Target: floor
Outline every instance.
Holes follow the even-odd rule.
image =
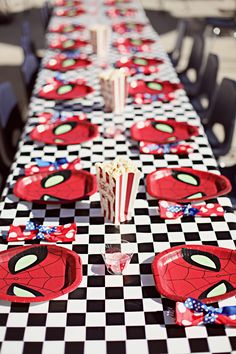
[[[19,100],[22,111],[26,116],[27,108],[27,104],[21,78],[20,68],[23,58],[23,54],[19,45],[20,41],[21,25],[22,21],[26,18],[30,21],[32,31],[32,35],[36,45],[39,50],[44,47],[44,35],[40,15],[40,7],[44,0],[2,0],[0,4],[0,13],[11,13],[12,19],[10,23],[0,25],[0,81],[8,80],[12,82],[14,89]],[[150,19],[154,27],[160,35],[162,43],[167,51],[171,50],[175,42],[176,32],[176,25],[179,19],[183,16],[189,20],[192,34],[203,26],[204,16],[225,16],[229,15],[236,10],[236,0],[141,0]],[[220,66],[218,81],[220,82],[223,77],[228,77],[236,80],[236,37],[231,33],[225,33],[221,37],[210,36],[206,33],[207,52],[213,52],[219,56]],[[221,162],[227,165],[236,163],[236,131],[235,138],[230,154],[223,158]],[[180,68],[185,66],[189,51],[191,47],[191,37],[187,37],[184,44],[183,55],[180,64]]]

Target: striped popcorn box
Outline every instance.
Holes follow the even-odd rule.
[[[95,25],[94,25],[89,28],[90,32],[91,43],[93,48],[93,52],[98,55],[99,58],[103,58],[105,59],[107,57],[110,44],[111,35],[111,31],[110,27],[106,25],[97,24]]]
[[[110,70],[103,71],[100,75],[100,79],[101,93],[103,97],[104,101],[105,111],[108,112],[112,112],[114,108],[114,95],[112,94],[113,90],[112,82],[111,81],[111,77],[114,70],[112,69],[108,69]]]
[[[110,69],[103,72],[100,76],[101,93],[104,99],[105,111],[108,112],[112,111],[116,114],[122,114],[124,111],[126,103],[126,99],[128,94],[127,71],[122,67],[121,69]]]
[[[101,200],[101,205],[105,218],[116,224],[129,220],[132,218],[134,208],[134,204],[136,197],[141,176],[142,175],[135,164],[130,159],[116,158],[115,160],[102,163],[96,163],[96,167],[98,184],[98,188]]]

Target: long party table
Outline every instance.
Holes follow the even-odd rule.
[[[95,91],[85,98],[66,101],[48,101],[37,97],[38,90],[47,78],[51,77],[55,74],[42,66],[56,52],[46,49],[29,108],[29,115],[2,199],[0,224],[2,235],[8,230],[11,223],[24,224],[30,219],[45,225],[55,225],[76,222],[77,226],[76,242],[57,245],[74,251],[80,255],[83,265],[83,278],[81,284],[73,292],[51,301],[33,304],[0,302],[0,354],[95,354],[145,354],[168,353],[174,354],[203,353],[221,353],[228,354],[236,350],[236,330],[222,325],[215,326],[181,327],[175,325],[173,314],[175,302],[161,296],[156,290],[151,269],[151,264],[155,254],[174,246],[183,244],[212,245],[235,249],[236,231],[236,220],[227,197],[220,197],[210,202],[218,202],[224,207],[225,213],[223,217],[199,218],[188,217],[172,220],[161,219],[158,213],[156,200],[146,193],[145,176],[159,167],[189,167],[218,174],[217,165],[199,119],[183,89],[178,91],[175,99],[169,103],[154,102],[146,105],[134,105],[129,97],[124,115],[120,116],[104,112],[98,77],[102,69],[90,46],[81,49],[82,53],[87,53],[93,61],[93,65],[87,69],[82,69],[61,74],[62,79],[84,78]],[[135,204],[134,216],[131,221],[117,226],[105,221],[100,206],[100,200],[98,192],[85,200],[65,205],[41,205],[20,200],[13,194],[13,186],[18,177],[24,173],[24,166],[39,157],[53,161],[57,158],[66,157],[71,160],[78,156],[82,159],[82,168],[95,174],[95,163],[113,159],[117,156],[127,156],[135,162],[143,174]],[[191,139],[195,150],[187,156],[168,155],[158,156],[139,153],[138,143],[130,139],[129,128],[136,122],[154,117],[164,120],[171,119],[180,122],[186,122],[199,127],[200,135]],[[56,110],[77,113],[85,112],[90,121],[99,126],[100,135],[95,139],[79,145],[55,146],[34,142],[29,135],[34,126],[38,124],[37,114],[45,111],[52,113]],[[149,23],[140,3],[136,0],[132,0],[131,4],[122,4],[121,7],[134,7],[139,11],[130,20],[148,24],[141,35],[135,32],[127,33],[121,36],[135,38],[143,37],[156,40],[151,51],[144,56],[163,58],[164,62],[158,73],[151,75],[150,79],[158,78],[178,83],[178,78],[166,53],[161,46],[160,39]],[[106,270],[100,251],[101,244],[115,237],[133,242],[135,253],[130,264],[122,275],[110,275]],[[83,5],[86,10],[86,14],[73,18],[51,16],[50,26],[62,23],[78,23],[86,26],[96,23],[111,24],[130,19],[119,17],[112,19],[104,15],[107,9],[102,0],[84,0]],[[114,139],[103,137],[103,131],[112,123],[121,124],[125,127],[125,133]],[[0,251],[21,245],[32,244],[28,241],[8,243],[0,238]],[[122,55],[111,45],[108,61],[111,66]],[[83,34],[74,33],[67,35],[71,38],[90,38],[87,29]],[[219,305],[236,305],[235,297],[219,302]],[[47,42],[58,36],[48,32],[46,38]],[[112,32],[112,42],[121,35]],[[134,78],[145,78],[141,73]]]

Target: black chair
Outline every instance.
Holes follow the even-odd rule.
[[[170,52],[168,54],[173,65],[175,68],[178,64],[180,59],[183,43],[183,40],[186,34],[187,30],[187,21],[185,20],[181,20],[178,22],[177,31],[177,36],[176,43],[174,49]]]
[[[32,39],[30,27],[29,22],[25,20],[22,24],[22,31],[20,41],[20,43],[24,53],[24,56],[31,54],[35,55],[37,57],[39,64],[41,59],[39,56],[38,56],[36,48],[34,43]]]
[[[196,90],[191,92],[190,99],[193,106],[203,121],[203,123],[207,113],[211,108],[212,103],[214,94],[217,84],[216,80],[217,78],[219,63],[218,56],[210,53],[208,56],[204,71],[199,83],[198,87],[196,87]]]
[[[215,34],[216,36],[220,36],[220,34],[224,31],[231,31],[235,33],[236,29],[236,15],[235,13],[234,17],[230,17],[226,18],[222,17],[207,17],[205,21],[205,25],[208,26],[212,28],[212,34]]]
[[[183,71],[178,74],[181,81],[182,82],[187,93],[191,95],[191,93],[195,91],[197,86],[199,85],[199,81],[201,76],[201,70],[204,52],[204,39],[201,35],[196,35],[193,40],[193,43],[190,55],[187,66]],[[195,80],[191,81],[189,77],[189,70],[194,71],[195,75]]]
[[[213,105],[206,118],[205,131],[214,154],[216,158],[226,155],[229,151],[231,147],[233,136],[235,123],[236,111],[236,82],[230,79],[224,78],[215,96]],[[214,127],[216,123],[220,124],[224,131],[224,136],[222,141],[217,137],[213,131],[213,127]]]
[[[0,158],[0,197],[2,193],[5,186],[6,181],[9,174],[10,168],[7,167],[1,159],[1,155]]]
[[[21,70],[26,89],[27,96],[28,100],[30,99],[34,85],[38,70],[39,65],[38,60],[34,54],[30,53],[25,56],[24,61],[22,65]]]
[[[41,9],[41,19],[44,30],[46,30],[48,26],[49,21],[51,16],[52,11],[52,7],[51,6],[48,2],[49,1],[45,1]]]
[[[24,123],[22,116],[19,109],[16,97],[9,82],[4,82],[0,84],[0,159],[2,163],[5,167],[5,172],[9,168],[16,152],[17,146]]]
[[[232,165],[234,166],[224,167],[219,167],[221,174],[227,177],[230,181],[232,186],[232,190],[231,191],[228,195],[231,201],[233,209],[236,210],[236,165]]]

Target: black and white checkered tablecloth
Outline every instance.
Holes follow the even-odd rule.
[[[156,102],[141,106],[128,104],[122,118],[102,111],[103,101],[99,92],[98,74],[101,70],[95,57],[91,52],[91,46],[81,50],[90,54],[95,63],[89,69],[66,72],[62,77],[74,79],[80,77],[84,78],[96,90],[86,98],[62,102],[47,101],[33,96],[29,108],[29,116],[3,196],[0,223],[2,232],[7,231],[10,223],[25,224],[30,218],[46,225],[57,225],[76,221],[78,230],[75,243],[60,245],[79,253],[83,263],[83,279],[78,288],[71,293],[52,301],[35,304],[19,304],[0,301],[0,350],[1,354],[126,354],[145,354],[168,353],[172,354],[203,353],[236,353],[236,329],[220,326],[204,326],[184,328],[175,325],[171,313],[174,306],[174,302],[160,296],[155,287],[151,269],[151,262],[156,254],[170,247],[182,244],[194,244],[215,245],[235,249],[236,231],[235,217],[231,209],[229,200],[225,197],[218,198],[219,203],[223,206],[226,212],[224,217],[205,218],[195,218],[187,217],[181,220],[161,220],[157,212],[157,202],[146,193],[145,176],[159,167],[171,167],[175,166],[188,167],[218,173],[216,163],[201,125],[199,136],[192,139],[195,149],[188,157],[167,154],[163,157],[139,154],[138,144],[130,139],[129,128],[135,122],[152,117],[157,117],[164,120],[168,118],[181,122],[187,121],[194,125],[200,126],[199,120],[183,90],[179,90],[176,99],[169,103]],[[35,158],[44,158],[52,161],[56,158],[67,157],[71,160],[80,155],[83,168],[95,174],[95,162],[113,159],[117,156],[127,156],[135,162],[144,175],[140,183],[133,220],[116,227],[112,223],[105,222],[101,211],[98,192],[85,200],[67,205],[42,205],[21,201],[13,194],[13,186],[18,177],[23,174],[23,167]],[[82,111],[87,113],[90,120],[99,126],[100,136],[94,140],[83,144],[60,147],[38,144],[30,139],[29,133],[37,123],[36,114],[45,111],[52,112],[56,109],[78,113]],[[100,245],[114,237],[127,239],[134,244],[135,253],[130,264],[123,275],[109,275],[105,270],[105,266],[100,253]],[[69,23],[73,21],[87,25],[97,22],[104,23],[121,22],[122,18],[110,19],[105,16],[106,8],[101,1],[84,0],[84,5],[87,10],[86,14],[75,19],[52,17],[50,25],[62,22]],[[151,77],[175,81],[179,80],[153,28],[149,24],[145,29],[142,36],[156,41],[148,55],[163,58],[165,62],[160,71]],[[114,122],[124,124],[125,134],[116,139],[103,138],[103,128]],[[137,0],[133,0],[130,6],[138,8],[138,13],[131,21],[149,22]],[[53,76],[53,72],[41,68],[35,88],[34,94],[47,77]],[[111,46],[109,58],[110,65],[114,63],[121,55]],[[0,251],[27,243],[20,242],[9,245],[0,240]],[[236,305],[235,297],[221,302],[219,305]],[[46,50],[44,62],[53,55],[53,51]],[[94,14],[94,3],[99,3],[97,14]],[[47,34],[47,41],[57,35]],[[112,41],[120,36],[112,33]],[[139,38],[138,33],[131,33],[132,37]],[[83,37],[88,38],[89,34],[86,30]],[[69,36],[75,38],[75,33]]]

